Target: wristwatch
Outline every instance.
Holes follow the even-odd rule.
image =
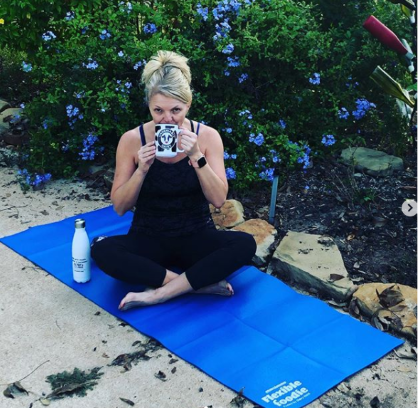
[[[196,161],[192,160],[191,161],[192,166],[196,168],[200,168],[204,167],[207,163],[206,159],[204,155],[203,155],[198,159]]]

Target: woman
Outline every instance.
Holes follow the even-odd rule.
[[[115,176],[111,193],[111,199],[117,214],[122,215],[135,206],[135,213],[128,235],[96,239],[92,247],[92,257],[103,271],[117,279],[154,288],[138,293],[130,292],[120,302],[119,309],[124,310],[134,307],[160,303],[187,292],[217,294],[227,296],[233,295],[233,287],[224,279],[240,267],[250,262],[256,250],[256,245],[252,236],[242,232],[217,231],[210,215],[208,202],[219,208],[226,200],[228,188],[223,159],[223,146],[219,133],[214,129],[186,118],[192,102],[191,75],[186,58],[173,52],[159,51],[145,66],[142,79],[152,120],[123,134],[117,147]],[[179,145],[184,151],[171,158],[156,158],[155,137],[155,124],[175,124],[180,128]],[[185,271],[179,275],[171,270],[172,265]]]

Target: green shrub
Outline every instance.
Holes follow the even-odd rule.
[[[310,164],[312,154],[326,153],[332,146],[330,135],[339,143],[364,143],[364,135],[375,129],[382,129],[386,112],[380,112],[382,96],[372,90],[372,84],[368,77],[376,62],[386,56],[375,58],[371,50],[371,40],[361,25],[369,10],[363,5],[360,13],[351,2],[346,4],[351,13],[364,18],[351,30],[327,20],[317,4],[278,0],[226,0],[221,2],[209,0],[198,3],[190,0],[137,2],[115,1],[36,1],[13,1],[0,5],[0,13],[6,22],[0,28],[0,42],[27,53],[21,67],[28,79],[36,84],[40,93],[27,103],[24,112],[31,120],[31,134],[27,166],[32,172],[69,176],[101,157],[105,160],[113,158],[118,139],[123,132],[149,119],[149,114],[143,102],[144,94],[139,82],[143,64],[159,49],[174,50],[188,57],[193,75],[194,99],[190,117],[216,127],[223,136],[228,177],[240,189],[264,180],[271,180],[274,171],[282,173],[297,168],[306,169]],[[398,137],[405,137],[405,129],[393,129]],[[363,48],[371,53],[367,57]],[[371,7],[374,1],[365,2]],[[374,108],[367,100],[375,102]]]

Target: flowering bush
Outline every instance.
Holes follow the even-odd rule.
[[[39,95],[27,102],[23,113],[31,119],[31,138],[26,166],[34,173],[42,174],[71,175],[81,167],[99,158],[113,158],[118,139],[122,133],[150,119],[149,112],[143,102],[145,93],[139,83],[142,68],[148,59],[160,49],[173,50],[188,56],[193,76],[194,99],[190,117],[219,129],[224,142],[227,177],[238,187],[246,187],[260,181],[271,181],[275,174],[295,168],[305,170],[312,165],[312,155],[331,150],[334,145],[351,139],[346,135],[359,135],[381,123],[377,113],[381,105],[371,92],[368,79],[356,69],[362,62],[347,55],[347,45],[353,46],[352,53],[368,39],[347,37],[334,26],[327,26],[324,10],[308,3],[277,0],[202,0],[198,3],[190,0],[138,2],[122,0],[36,1],[22,0],[18,9],[11,4],[0,4],[0,15],[5,21],[0,27],[0,41],[27,52],[19,71],[39,87]],[[347,3],[345,7],[357,16],[367,15],[376,2],[369,0],[358,10],[355,4]]]

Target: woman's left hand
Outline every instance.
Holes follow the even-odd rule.
[[[201,155],[201,153],[198,142],[198,136],[194,133],[185,128],[181,127],[180,130],[181,143],[180,145],[181,149],[183,149],[186,155],[190,157]]]

